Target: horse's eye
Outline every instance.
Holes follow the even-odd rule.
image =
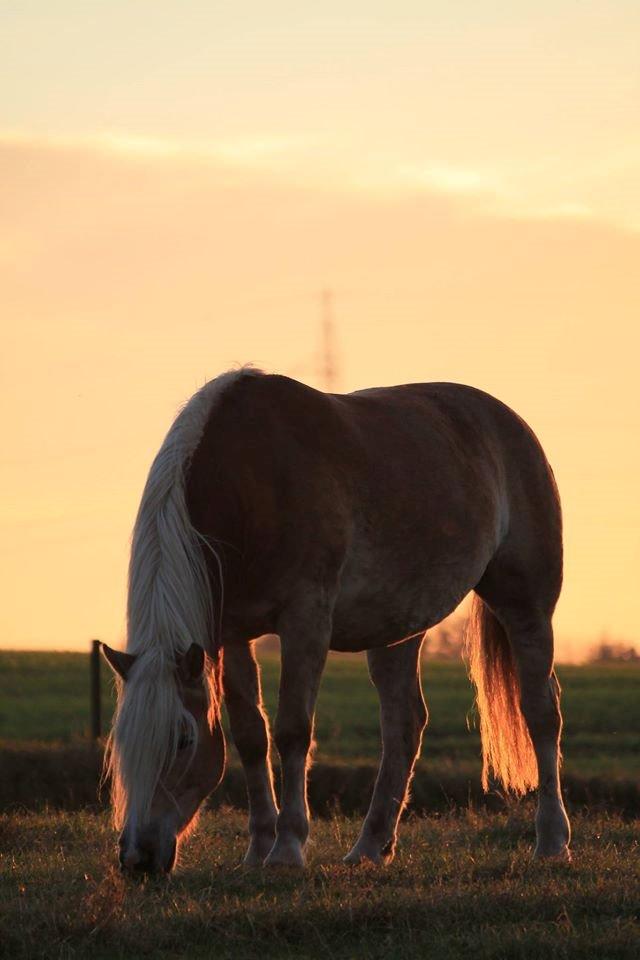
[[[177,747],[179,751],[185,750],[193,746],[193,740],[190,734],[185,732],[180,735],[178,742],[178,747]]]

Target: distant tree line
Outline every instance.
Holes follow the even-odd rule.
[[[425,655],[432,659],[451,661],[460,659],[464,651],[464,641],[467,622],[466,616],[455,614],[428,632],[424,649]],[[640,652],[634,645],[626,642],[612,640],[604,634],[592,648],[588,657],[588,663],[628,663],[633,664],[640,663]]]
[[[454,614],[428,632],[422,652],[431,659],[450,661],[458,660],[462,657],[464,649],[464,641],[467,622],[467,616]]]
[[[640,654],[634,645],[630,645],[626,643],[617,641],[612,641],[605,634],[592,649],[589,658],[589,662],[594,663],[620,662],[631,663],[640,662]]]
[[[434,628],[429,630],[423,648],[423,655],[431,659],[446,661],[458,661],[463,655],[467,617],[456,612]],[[603,635],[591,649],[587,659],[591,663],[640,663],[640,653],[633,644],[611,640],[607,635]],[[260,639],[260,646],[263,650],[276,651],[280,648],[277,636],[266,636]]]

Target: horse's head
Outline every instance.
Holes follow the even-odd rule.
[[[120,679],[117,709],[107,762],[112,778],[112,793],[116,825],[121,829],[119,858],[122,870],[132,874],[169,873],[175,862],[178,842],[192,824],[202,802],[221,780],[225,764],[225,743],[221,724],[215,673],[201,646],[194,644],[169,665],[145,653],[135,656],[103,646],[105,657]]]

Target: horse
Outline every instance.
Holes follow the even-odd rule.
[[[317,693],[328,651],[366,651],[370,675],[380,698],[382,756],[368,812],[346,863],[386,863],[394,856],[399,818],[405,805],[428,714],[421,689],[419,665],[423,635],[474,591],[467,650],[480,718],[484,790],[494,781],[518,795],[538,787],[535,856],[569,859],[570,829],[560,787],[560,688],[554,672],[552,616],[562,583],[562,521],[557,485],[541,446],[526,422],[500,401],[473,387],[452,383],[428,383],[366,389],[347,394],[326,394],[287,377],[243,367],[207,382],[179,412],[150,469],[134,526],[129,569],[126,651],[102,648],[118,679],[118,700],[106,756],[122,870],[130,874],[170,873],[178,845],[194,827],[203,800],[220,783],[226,762],[220,709],[224,698],[232,736],[244,769],[249,805],[248,865],[303,867],[309,828],[307,781]],[[280,637],[281,667],[275,738],[281,769],[281,797],[277,803],[270,759],[271,737],[253,645],[265,633]]]

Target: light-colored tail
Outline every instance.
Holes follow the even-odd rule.
[[[520,687],[517,669],[507,635],[496,617],[479,597],[475,595],[467,629],[466,644],[471,678],[476,690],[476,699],[479,715],[483,759],[482,784],[485,791],[489,789],[489,777],[499,778],[506,789],[520,795],[538,786],[537,765],[532,743],[520,705]]]

